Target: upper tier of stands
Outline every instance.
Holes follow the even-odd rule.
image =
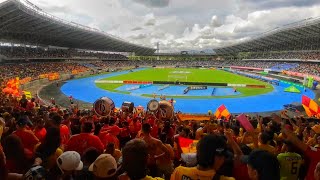
[[[128,59],[127,57],[121,54],[117,53],[108,53],[92,52],[78,51],[70,49],[48,49],[48,50],[41,48],[19,47],[0,47],[0,53],[8,58],[13,59],[30,59],[47,58],[70,59],[74,58],[76,59],[80,58],[85,59],[91,59],[112,60],[124,60]]]

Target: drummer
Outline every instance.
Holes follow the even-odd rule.
[[[150,175],[154,176],[158,176],[157,175],[158,168],[156,163],[159,158],[166,158],[170,159],[170,153],[168,148],[159,140],[151,136],[151,128],[150,124],[146,123],[142,125],[142,133],[140,138],[144,140],[147,144],[148,146],[148,150],[150,157],[148,163],[148,168],[150,172]]]
[[[172,97],[170,101],[169,101],[173,107],[174,101],[174,99]]]

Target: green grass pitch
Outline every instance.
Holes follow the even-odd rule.
[[[208,97],[202,96],[204,97],[181,96],[184,98],[232,98],[249,96],[263,94],[273,91],[273,87],[269,84],[265,82],[253,79],[238,75],[228,72],[220,70],[206,69],[177,68],[164,68],[166,69],[158,68],[150,68],[143,70],[113,77],[102,79],[105,80],[127,80],[150,81],[173,81],[180,80],[178,81],[197,82],[204,82],[221,83],[242,84],[261,85],[265,85],[268,87],[264,89],[252,88],[243,88],[237,87],[237,90],[242,94],[235,96],[225,96],[215,97],[209,96]],[[112,84],[96,83],[97,87],[110,91],[122,93],[129,94],[129,92],[124,92],[118,91],[115,89],[123,85],[121,84]],[[182,74],[176,73],[178,71],[191,72]],[[152,95],[145,94],[144,96],[148,97]]]

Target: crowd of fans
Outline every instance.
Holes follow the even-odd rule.
[[[0,94],[0,136],[1,140],[0,153],[0,179],[51,179],[55,180],[88,179],[151,180],[156,179],[187,180],[230,180],[234,179],[245,180],[277,180],[320,179],[320,126],[317,119],[307,118],[300,116],[289,117],[285,111],[278,115],[274,114],[270,117],[252,116],[246,116],[254,129],[247,131],[234,117],[217,119],[212,115],[209,121],[181,121],[176,117],[169,119],[159,117],[148,111],[135,113],[118,110],[107,117],[100,117],[91,110],[79,110],[74,106],[64,109],[54,106],[50,107],[39,105],[37,99],[27,100],[25,96],[20,99]],[[183,139],[193,142],[187,147],[191,149],[194,145],[195,152],[184,151],[185,145]]]
[[[74,70],[78,70],[85,71],[87,68],[77,63],[25,63],[21,64],[6,64],[0,65],[0,82],[6,81],[8,79],[18,77],[22,79],[26,77],[30,77],[33,79],[38,79],[41,74],[51,73],[55,72],[62,73],[70,73]]]
[[[266,68],[272,68],[279,67],[286,64],[287,66],[291,66],[293,68],[285,69],[286,70],[297,72],[314,75],[320,76],[320,64],[318,63],[299,62],[301,63],[293,62],[284,62],[264,61],[254,61],[250,60],[252,61],[229,61],[224,64],[230,66],[235,66],[252,67],[265,69]]]
[[[318,63],[304,63],[302,64],[301,64],[295,68],[291,69],[292,71],[297,72],[311,74],[315,75],[320,76],[320,64]]]
[[[205,66],[242,66],[246,67],[267,68],[273,68],[277,67],[279,71],[284,65],[291,68],[282,70],[287,70],[320,76],[320,63],[309,63],[303,62],[299,63],[281,62],[255,61],[215,61],[211,60],[203,61],[181,61],[177,60],[159,61],[154,60],[146,61],[135,60],[133,61],[126,60],[122,61],[110,60],[107,61],[100,61],[78,62],[56,62],[48,63],[50,62],[42,63],[22,63],[0,64],[0,79],[3,81],[9,78],[20,77],[20,79],[27,77],[32,77],[32,79],[37,79],[39,75],[52,72],[66,73],[70,73],[74,70],[79,70],[83,71],[91,69],[97,69],[118,68],[144,66],[165,66],[186,67],[195,66],[200,67]]]
[[[245,58],[250,59],[293,59],[310,60],[320,60],[320,52],[318,51],[313,51],[315,52],[309,51],[302,52],[300,51],[293,51],[291,52],[272,52],[256,53],[252,53],[250,54]]]
[[[22,99],[0,93],[0,179],[10,179],[87,180],[95,179],[144,180],[162,179],[181,180],[233,180],[296,180],[300,179],[313,180],[320,180],[320,126],[318,119],[304,117],[300,115],[289,117],[285,111],[278,115],[274,114],[268,117],[254,116],[246,116],[254,129],[248,131],[236,120],[236,116],[218,119],[211,115],[210,121],[180,121],[176,113],[172,120],[159,117],[148,111],[144,111],[137,113],[118,111],[113,113],[108,117],[101,117],[95,114],[93,110],[80,110],[70,99],[70,108],[65,108],[54,106],[44,106],[37,97],[28,100],[23,94]],[[250,61],[220,62],[208,60],[209,61],[106,61],[79,63],[71,62],[49,63],[32,63],[0,65],[0,76],[2,80],[17,76],[35,78],[44,73],[53,72],[69,72],[73,70],[85,70],[92,66],[103,68],[135,66],[216,66],[233,65],[266,68],[273,66],[280,66],[279,62],[254,62]],[[319,64],[299,63],[295,70],[301,72],[311,72],[319,75]],[[185,143],[190,141],[189,151],[185,150]],[[196,149],[195,153],[190,149]]]
[[[1,54],[9,58],[21,58],[25,59],[42,58],[64,58],[62,59],[71,58],[92,58],[108,60],[124,60],[128,59],[127,56],[121,54],[113,53],[104,53],[98,52],[80,51],[69,49],[45,49],[41,48],[21,47],[0,47],[0,54]]]

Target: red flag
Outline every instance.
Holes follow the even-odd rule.
[[[306,113],[309,117],[320,114],[320,109],[317,103],[310,98],[304,95],[302,97],[302,105],[304,108]]]
[[[198,142],[197,140],[188,139],[188,138],[179,137],[178,139],[179,143],[180,146],[183,153],[195,153],[196,151],[196,146]]]
[[[225,106],[225,105],[222,104],[220,107],[218,107],[214,115],[215,115],[216,118],[221,119],[222,116],[226,118],[227,119],[229,119],[231,115]]]

